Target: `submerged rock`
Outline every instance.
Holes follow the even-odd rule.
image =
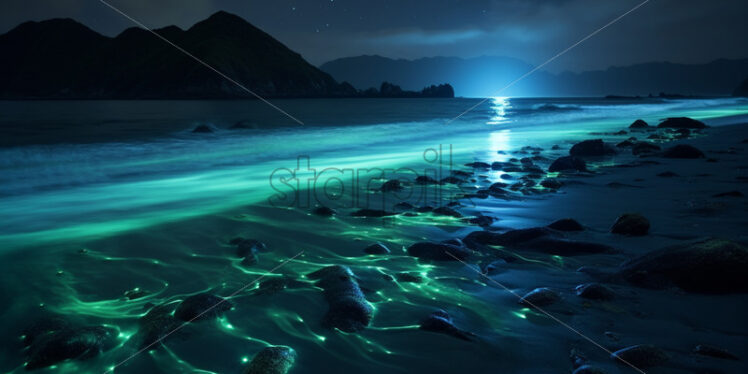
[[[443,261],[451,261],[466,260],[470,255],[470,250],[461,245],[457,245],[450,243],[418,242],[407,248],[407,253],[411,256],[424,260]]]
[[[422,321],[421,322],[419,328],[422,330],[445,334],[462,340],[471,341],[475,339],[476,335],[470,332],[460,329],[454,325],[452,319],[446,311],[438,310]]]
[[[224,298],[207,293],[202,293],[185,298],[176,309],[174,315],[177,319],[188,322],[207,320],[218,316],[232,308],[232,303]]]
[[[47,367],[69,359],[84,360],[94,357],[116,345],[117,330],[109,327],[99,326],[85,326],[83,327],[67,327],[36,336],[27,352],[27,362],[25,366],[26,370]]]
[[[401,191],[403,188],[401,181],[397,179],[392,179],[394,180],[388,180],[387,182],[383,183],[380,189],[382,192]]]
[[[660,151],[662,149],[658,146],[649,142],[640,141],[642,142],[637,142],[633,144],[632,149],[632,154],[635,155],[649,154]]]
[[[459,178],[454,176],[449,176],[444,178],[440,181],[442,185],[443,184],[456,184],[454,185],[465,183],[465,180]]]
[[[421,185],[436,185],[440,184],[440,182],[429,176],[419,176],[415,178],[415,183]]]
[[[571,156],[581,156],[579,157],[589,156],[593,157],[596,156],[600,156],[613,155],[617,153],[614,148],[604,143],[602,139],[592,139],[583,141],[572,146],[569,152]]]
[[[648,288],[663,288],[673,285],[689,292],[712,294],[741,293],[748,293],[748,248],[740,244],[728,240],[716,239],[711,239],[705,241],[684,245],[670,247],[655,251],[626,262],[622,265],[621,274],[623,278],[635,285]]]
[[[640,214],[632,213],[629,213],[619,216],[611,228],[612,233],[630,236],[642,236],[647,235],[650,228],[650,223],[648,219]]]
[[[560,231],[584,231],[584,227],[580,223],[573,219],[569,218],[564,218],[553,222],[546,227],[548,227]]]
[[[490,169],[491,167],[491,165],[487,163],[483,162],[472,162],[474,163],[469,163],[464,165],[470,167],[477,169]]]
[[[631,129],[645,129],[650,128],[649,124],[648,123],[641,119],[637,119],[628,127]]]
[[[468,220],[469,223],[477,225],[481,227],[488,227],[492,225],[496,220],[496,218],[489,216],[478,214],[477,216]]]
[[[319,206],[321,207],[317,207],[311,212],[315,215],[323,217],[331,217],[337,214],[337,213],[334,209],[324,206]]]
[[[140,349],[154,345],[183,323],[173,316],[176,304],[172,303],[154,306],[142,317],[138,319],[139,330],[133,338],[133,341],[136,342],[136,346]]]
[[[525,294],[520,300],[519,303],[526,306],[531,307],[541,307],[550,305],[558,302],[561,298],[556,292],[550,289],[546,288],[537,288]]]
[[[563,184],[558,179],[554,178],[547,178],[540,182],[541,186],[546,188],[553,189],[557,189],[561,188]]]
[[[237,252],[237,257],[245,257],[249,255],[253,255],[262,252],[268,252],[267,246],[262,242],[258,240],[254,239],[242,239],[233,241],[236,246]]]
[[[501,234],[490,231],[475,231],[466,236],[464,240],[467,245],[471,247],[476,247],[476,245],[495,245],[513,248],[522,249],[557,255],[574,255],[598,253],[611,253],[616,251],[611,247],[603,244],[579,241],[567,240],[557,231],[552,230],[546,227],[538,227],[526,229],[511,230]]]
[[[632,365],[639,369],[662,365],[668,361],[669,357],[663,350],[651,345],[637,345],[633,346],[627,347],[613,353],[610,357],[621,363]]]
[[[597,283],[588,283],[577,286],[575,289],[576,294],[580,297],[595,300],[610,300],[615,298],[615,292],[611,289],[601,284]]]
[[[285,374],[289,372],[295,363],[297,356],[296,352],[292,348],[283,346],[273,346],[271,347],[266,347],[258,353],[255,356],[244,371],[243,374]]]
[[[576,171],[587,171],[586,165],[585,161],[579,158],[572,156],[565,156],[557,159],[551,164],[549,168],[549,172],[555,172],[575,170]]]
[[[739,358],[733,354],[726,350],[721,348],[707,345],[698,345],[694,348],[693,352],[700,355],[723,359],[734,360],[739,360]]]
[[[256,294],[260,295],[264,295],[273,294],[281,291],[286,289],[299,288],[304,287],[306,284],[291,277],[285,275],[280,277],[274,277],[261,281],[257,290]]]
[[[363,251],[367,254],[376,255],[389,254],[391,251],[384,244],[380,243],[376,243],[366,247]]]
[[[704,153],[698,149],[694,147],[689,145],[677,145],[667,149],[663,152],[663,157],[667,158],[690,159],[704,158],[706,157]]]
[[[342,331],[351,333],[360,331],[368,326],[373,316],[373,307],[369,304],[354,277],[353,273],[347,266],[333,265],[321,269],[308,275],[310,279],[317,280],[316,285],[323,289],[324,295],[329,307],[322,321],[323,326],[330,328],[337,328]]]
[[[666,119],[657,126],[659,128],[687,129],[702,129],[707,127],[703,122],[686,117],[672,117]]]

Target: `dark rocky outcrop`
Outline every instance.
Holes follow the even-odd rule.
[[[466,260],[470,255],[470,250],[460,243],[458,245],[454,245],[458,243],[452,243],[444,242],[440,243],[428,242],[418,242],[407,248],[408,255],[424,260],[441,261],[451,261]]]
[[[391,179],[393,180],[389,180],[382,184],[380,188],[381,191],[384,192],[400,191],[404,188],[401,181],[397,179]]]
[[[320,206],[313,209],[312,213],[315,215],[323,217],[331,217],[337,214],[337,213],[334,209],[324,206]]]
[[[176,309],[174,315],[177,319],[188,322],[204,321],[219,316],[233,307],[232,303],[226,299],[209,293],[202,293],[185,298]]]
[[[614,148],[606,144],[600,139],[592,139],[583,141],[572,146],[569,152],[571,156],[583,157],[587,156],[591,157],[600,156],[613,155],[617,153]]]
[[[443,206],[444,207],[439,207],[432,210],[432,214],[439,215],[448,216],[456,218],[461,218],[462,216],[463,215],[454,209],[449,207]]]
[[[440,184],[440,182],[429,176],[419,176],[415,178],[415,183],[419,185],[436,185]]]
[[[550,305],[555,303],[561,300],[560,295],[556,292],[550,289],[546,288],[536,288],[523,296],[519,301],[520,304],[530,307],[542,307]]]
[[[684,129],[702,129],[707,127],[703,122],[686,117],[672,117],[666,119],[657,126],[659,128]]]
[[[431,314],[426,319],[422,320],[419,326],[421,330],[445,334],[462,340],[471,341],[475,340],[476,335],[470,332],[460,329],[454,325],[452,319],[446,311],[438,310]]]
[[[464,238],[464,241],[469,247],[478,248],[483,245],[493,245],[557,255],[580,255],[598,253],[610,253],[615,251],[612,247],[602,244],[588,242],[568,240],[560,232],[544,227],[531,228],[507,231],[501,234],[490,231],[476,231],[471,233]]]
[[[546,227],[548,227],[560,231],[584,231],[584,227],[580,223],[573,219],[569,218],[564,218],[553,222]]]
[[[297,356],[296,352],[292,348],[283,346],[273,346],[265,348],[255,355],[247,367],[243,372],[243,374],[285,374],[289,372],[295,363]]]
[[[390,252],[389,248],[387,248],[384,244],[380,243],[375,243],[364,248],[364,253],[374,255],[378,255],[389,254]]]
[[[628,127],[631,129],[645,129],[650,128],[649,124],[645,121],[641,119],[637,119]]]
[[[583,298],[595,300],[609,300],[614,299],[616,295],[614,291],[608,287],[598,283],[588,283],[586,284],[582,284],[576,287],[575,291],[578,296]]]
[[[330,328],[337,328],[345,332],[358,332],[368,326],[373,316],[373,307],[369,304],[359,286],[352,271],[347,266],[333,265],[321,269],[308,275],[309,279],[316,280],[315,285],[323,289],[324,295],[329,307],[322,321],[323,326]]]
[[[53,330],[48,330],[35,336],[26,353],[27,359],[25,368],[29,370],[47,367],[69,359],[83,360],[92,358],[115,346],[118,331],[110,327],[100,326],[88,326],[78,327],[66,326]]]
[[[711,294],[744,293],[748,292],[748,248],[740,244],[731,241],[719,239],[711,239],[705,241],[684,245],[673,246],[652,252],[624,263],[620,273],[627,281],[641,287],[652,288],[664,288],[670,286],[676,286],[688,292]]]
[[[669,360],[669,356],[662,350],[652,345],[635,345],[618,350],[611,355],[612,358],[620,363],[630,365],[640,369],[648,368],[661,365],[665,363]]]
[[[549,172],[574,171],[587,171],[586,165],[585,161],[577,157],[569,156],[565,156],[557,159],[549,166]]]
[[[650,227],[650,221],[645,217],[636,213],[629,213],[619,216],[611,228],[612,233],[630,236],[642,236],[648,234]]]
[[[176,328],[184,323],[174,317],[175,303],[170,303],[154,306],[144,315],[138,319],[138,330],[131,340],[135,342],[138,349],[149,347],[158,343]]]
[[[653,153],[662,150],[658,145],[648,142],[641,141],[643,142],[637,142],[632,145],[632,154],[637,155]]]
[[[705,154],[701,151],[693,146],[681,144],[669,148],[664,151],[663,157],[668,158],[689,159],[706,158]]]

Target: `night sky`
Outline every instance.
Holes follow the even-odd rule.
[[[222,0],[166,0],[152,1],[110,0],[112,4],[152,28],[174,24],[186,28],[219,10],[236,13],[275,37],[316,65],[336,58],[366,54],[408,59],[431,56],[473,57],[483,55],[512,56],[537,65],[644,0],[423,0],[419,1],[401,0],[296,0],[234,1]],[[667,61],[689,63],[707,62],[717,58],[748,58],[748,0],[652,0],[647,4],[547,67],[552,71],[578,71],[649,61]],[[0,32],[5,32],[23,21],[63,17],[73,18],[104,34],[113,36],[133,24],[96,0],[2,0],[0,16]]]

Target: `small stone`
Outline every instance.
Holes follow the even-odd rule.
[[[698,345],[694,348],[693,352],[700,355],[713,357],[723,359],[735,360],[739,360],[739,358],[733,354],[726,350],[718,347],[706,345]]]
[[[550,305],[559,301],[560,297],[556,292],[551,290],[547,288],[536,288],[525,295],[520,299],[519,303],[526,306],[531,307],[541,307]]]
[[[647,235],[650,228],[650,224],[649,220],[640,214],[632,213],[627,213],[619,217],[611,228],[612,233],[630,236],[642,236]]]
[[[603,285],[596,283],[586,283],[588,284],[583,284],[576,287],[575,291],[578,296],[583,298],[595,300],[610,300],[615,298],[615,292],[611,289]]]
[[[631,129],[645,129],[650,127],[648,123],[641,119],[637,119],[628,127]]]
[[[320,206],[315,208],[312,212],[315,215],[323,217],[331,217],[337,214],[337,213],[334,209],[324,206]]]
[[[584,231],[584,227],[580,223],[573,219],[569,218],[563,218],[565,219],[560,219],[548,225],[547,227],[560,231]]]
[[[364,249],[364,253],[374,255],[379,255],[388,254],[391,252],[384,244],[380,243],[376,243],[369,246]]]
[[[549,170],[551,172],[567,171],[571,170],[580,171],[587,171],[586,164],[582,159],[576,157],[570,156],[565,156],[557,159],[550,165]]]
[[[295,363],[297,356],[296,352],[291,347],[277,346],[270,347],[267,347],[260,351],[251,361],[243,374],[285,374],[289,372]]]
[[[196,294],[183,300],[176,309],[174,316],[179,319],[186,322],[201,321],[217,317],[232,308],[232,303],[224,298],[207,293]]]
[[[660,349],[651,345],[635,345],[617,351],[612,354],[611,357],[621,363],[632,365],[637,368],[647,368],[661,365],[668,361],[669,359],[668,355]]]

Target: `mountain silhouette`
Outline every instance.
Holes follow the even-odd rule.
[[[103,99],[195,98],[228,98],[251,97],[248,93],[144,29],[131,27],[113,38],[104,36],[71,19],[55,19],[47,21],[23,23],[0,37],[0,98],[70,98]],[[300,55],[238,16],[221,11],[185,30],[172,26],[153,30],[157,33],[256,93],[268,97],[324,97],[353,95],[351,86],[338,84],[331,76],[305,61]]]
[[[570,96],[645,95],[663,92],[694,96],[711,96],[730,95],[735,88],[736,83],[748,76],[748,59],[731,60],[721,59],[704,64],[680,64],[665,62],[653,62],[579,73],[566,72],[554,74],[541,70],[513,84],[503,91],[499,90],[533,69],[533,65],[514,58],[489,56],[473,58],[442,57],[422,58],[414,60],[392,59],[379,56],[360,56],[337,59],[319,66],[336,79],[348,81],[358,89],[365,89],[385,80],[400,85],[405,89],[416,89],[427,85],[436,77],[453,85],[457,96],[491,97],[495,96]]]

